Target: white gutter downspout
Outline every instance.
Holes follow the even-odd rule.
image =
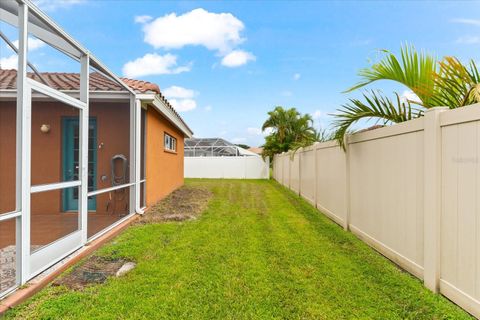
[[[142,162],[141,153],[141,132],[142,134],[141,125],[141,100],[135,95],[133,98],[135,99],[134,103],[135,107],[135,115],[134,113],[135,121],[135,166],[135,212],[143,216],[145,209],[140,207],[140,194],[141,194],[140,190],[142,182],[140,182],[141,176],[141,160]]]

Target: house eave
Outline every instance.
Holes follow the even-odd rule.
[[[173,124],[184,134],[186,138],[191,138],[193,135],[193,131],[176,115],[174,111],[163,102],[159,97],[159,95],[151,93],[147,93],[143,94],[137,94],[136,97],[144,103],[151,105],[164,116]]]
[[[181,131],[187,138],[191,138],[193,135],[193,131],[161,100],[157,94],[153,93],[137,93],[135,98],[140,100],[144,104],[150,104],[165,117],[171,123]],[[108,102],[128,102],[131,96],[130,92],[124,91],[90,91],[90,101],[93,102],[97,101]],[[0,91],[0,101],[15,101],[17,98],[17,91],[14,89],[4,89]],[[62,90],[62,92],[78,99],[81,93],[77,90]],[[31,99],[38,101],[51,101],[51,99],[39,94],[34,93]]]

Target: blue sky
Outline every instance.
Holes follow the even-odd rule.
[[[464,60],[473,58],[478,61],[480,53],[480,2],[385,2],[257,1],[233,2],[106,1],[94,0],[37,0],[38,4],[61,26],[90,50],[116,73],[157,83],[181,111],[182,115],[198,137],[223,137],[233,142],[259,146],[263,141],[263,136],[259,129],[266,117],[266,113],[275,106],[295,107],[302,112],[314,114],[317,127],[327,128],[332,118],[328,114],[333,112],[350,97],[357,96],[361,93],[347,94],[341,92],[358,81],[357,71],[378,58],[378,49],[387,49],[398,52],[401,44],[407,42],[438,56],[455,55]],[[48,61],[45,48],[41,47],[31,52],[33,61],[41,71],[79,71],[54,59]],[[404,93],[406,89],[389,83],[379,83],[370,87],[381,89],[391,97],[393,90]],[[2,43],[0,57],[6,59],[11,54]]]

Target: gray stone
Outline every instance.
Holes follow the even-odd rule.
[[[107,279],[107,277],[105,273],[101,272],[83,271],[83,276],[82,274],[83,281],[87,282],[88,283],[104,283]]]
[[[136,263],[132,262],[128,262],[124,264],[123,264],[121,268],[117,271],[115,276],[118,277],[122,276],[130,271],[136,267]]]

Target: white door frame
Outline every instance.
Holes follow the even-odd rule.
[[[88,199],[86,195],[83,191],[88,184],[88,104],[51,88],[32,79],[26,79],[26,90],[24,114],[26,120],[22,129],[24,163],[29,169],[25,171],[23,188],[28,189],[24,194],[24,202],[30,204],[24,206],[22,212],[22,245],[23,260],[22,267],[22,283],[38,274],[51,265],[57,262],[72,252],[76,250],[85,244],[86,240],[87,211],[86,211]],[[79,180],[37,185],[31,186],[31,132],[32,96],[34,91],[42,94],[57,101],[78,109],[79,113],[80,132],[79,137]],[[79,188],[78,230],[55,241],[46,245],[33,253],[31,251],[31,194],[45,192],[55,190],[61,190],[74,187]]]

